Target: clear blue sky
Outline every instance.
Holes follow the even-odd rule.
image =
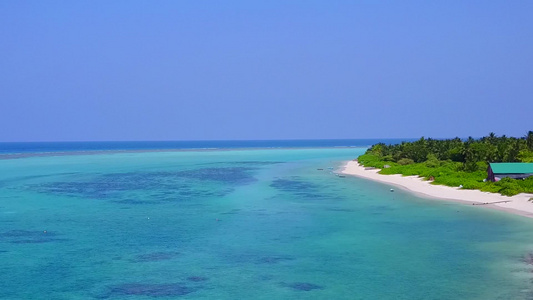
[[[365,138],[482,136],[491,132],[521,137],[533,128],[533,1],[308,1],[36,1],[0,0],[0,141],[168,140],[338,138]]]

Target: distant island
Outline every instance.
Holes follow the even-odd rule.
[[[497,136],[493,133],[478,139],[470,137],[465,140],[458,138],[441,140],[422,137],[414,142],[403,142],[399,144],[388,145],[381,143],[371,146],[364,155],[359,156],[357,160],[362,166],[382,169],[379,174],[401,174],[405,176],[417,175],[433,184],[457,187],[464,189],[475,189],[487,192],[498,193],[507,196],[511,196],[522,193],[533,193],[533,162],[533,131],[529,131],[524,137]],[[500,177],[490,173],[497,167],[504,173],[514,173],[512,174],[504,174]],[[516,175],[517,172],[522,172],[521,176]],[[501,164],[503,163],[519,163],[517,164]]]

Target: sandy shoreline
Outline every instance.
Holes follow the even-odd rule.
[[[464,190],[457,188],[438,185],[433,185],[416,176],[388,175],[378,174],[379,169],[366,169],[356,161],[350,161],[340,170],[343,174],[356,176],[393,185],[407,190],[419,195],[426,197],[448,200],[477,205],[484,207],[506,211],[511,213],[533,218],[533,202],[528,201],[533,195],[533,194],[521,194],[510,197],[504,196],[499,194],[484,192],[477,190]]]

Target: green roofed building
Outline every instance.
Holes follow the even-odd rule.
[[[488,169],[488,177],[487,179],[494,182],[506,177],[517,179],[523,179],[528,177],[533,176],[533,163],[490,163]]]

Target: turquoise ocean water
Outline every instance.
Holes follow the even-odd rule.
[[[0,296],[4,299],[533,299],[533,220],[489,209],[421,198],[399,190],[391,194],[388,186],[362,179],[336,176],[332,174],[342,163],[363,153],[365,148],[323,148],[319,149],[262,149],[121,153],[90,155],[39,156],[0,160]]]

